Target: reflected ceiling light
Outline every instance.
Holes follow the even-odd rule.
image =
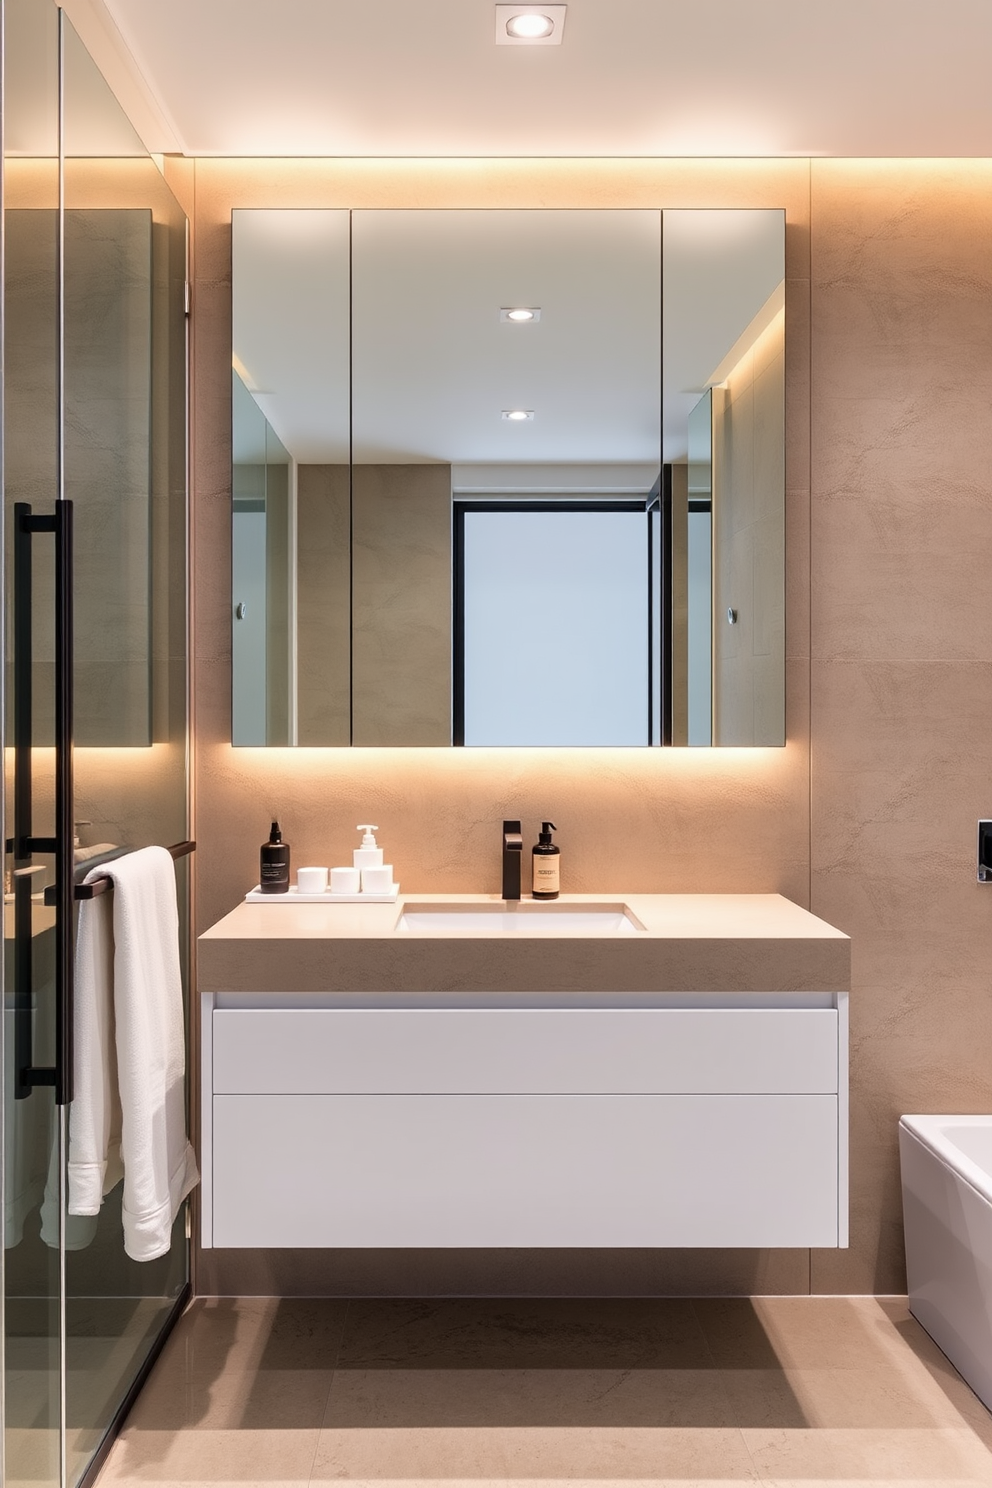
[[[535,414],[533,410],[525,410],[517,409],[515,410],[504,410],[501,415],[502,419],[508,421],[520,422],[525,421],[533,421]]]
[[[530,5],[496,4],[496,45],[560,45],[564,26],[566,5]]]
[[[521,307],[501,307],[499,314],[500,321],[520,324],[533,323],[539,321],[541,317],[541,307]]]

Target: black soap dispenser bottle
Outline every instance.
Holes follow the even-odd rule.
[[[543,821],[538,842],[532,850],[532,891],[534,899],[549,900],[558,898],[560,889],[560,849],[553,843],[552,832],[558,830],[553,822]]]
[[[264,894],[288,893],[290,877],[290,845],[283,841],[278,821],[272,821],[269,840],[262,844],[260,851],[260,891]]]

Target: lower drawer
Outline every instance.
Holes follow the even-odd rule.
[[[830,1247],[838,1244],[838,1102],[834,1096],[227,1096],[213,1098],[213,1245],[221,1247]]]

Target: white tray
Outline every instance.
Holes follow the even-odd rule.
[[[355,894],[344,894],[327,891],[316,893],[301,893],[296,885],[291,885],[287,893],[262,893],[259,885],[245,895],[246,902],[276,904],[289,902],[330,904],[337,903],[396,903],[399,892],[399,883],[395,883],[389,893],[381,894],[362,892]]]

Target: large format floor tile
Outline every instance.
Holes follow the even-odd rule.
[[[644,1484],[665,1488],[832,1488],[988,1488],[992,1481],[992,1418],[909,1314],[904,1298],[782,1297],[759,1299],[643,1300],[213,1300],[194,1303],[170,1340],[104,1469],[100,1488],[261,1485],[448,1488],[464,1485]]]

